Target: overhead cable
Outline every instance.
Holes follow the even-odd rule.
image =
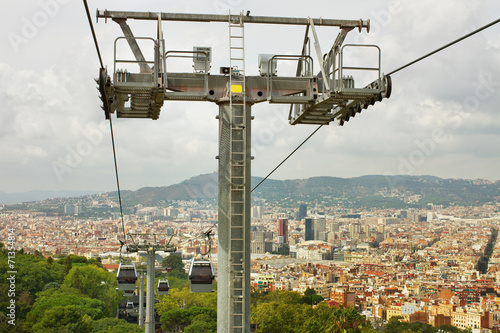
[[[387,75],[391,75],[416,63],[426,58],[447,48],[459,42],[480,32],[500,22],[500,19],[498,19],[494,21],[468,34],[458,39],[439,48],[403,66],[387,74]]]
[[[111,116],[109,116],[110,130],[111,134],[112,148],[113,153],[114,163],[116,178],[120,212],[122,227],[124,238],[125,244],[127,240],[125,231],[122,202],[119,181],[116,153],[114,135]],[[99,47],[97,39],[93,25],[88,5],[86,0],[83,0],[84,5],[92,34],[94,40],[95,46],[101,66],[101,68],[105,68],[104,67]]]
[[[325,124],[321,124],[323,125],[318,126],[306,139],[289,154],[284,160],[280,163],[265,177],[250,191],[252,192],[257,188],[270,176],[285,162],[304,144]]]
[[[96,49],[100,63],[102,69],[104,66],[102,59],[95,32],[92,21],[90,13],[87,2],[86,0],[83,0],[89,23],[92,34],[94,41]]]

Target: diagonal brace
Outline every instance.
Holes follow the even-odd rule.
[[[330,91],[330,85],[325,72],[324,63],[319,41],[314,24],[314,20],[313,19],[309,19],[310,25],[314,40],[314,44],[319,64],[321,70],[321,74],[323,79],[323,84],[326,91]]]
[[[113,22],[114,21],[119,24],[130,47],[136,59],[139,63],[140,68],[140,72],[146,74],[153,73],[152,69],[146,62],[146,60],[129,26],[124,18],[113,18]]]

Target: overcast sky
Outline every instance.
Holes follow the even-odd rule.
[[[500,23],[475,36],[393,75],[392,97],[364,111],[342,127],[333,124],[322,129],[271,177],[277,179],[295,179],[316,176],[351,177],[374,174],[391,174],[432,175],[444,178],[500,180]],[[10,1],[0,13],[1,36],[0,42],[0,191],[13,193],[34,190],[84,190],[107,191],[116,189],[109,128],[101,108],[94,78],[98,76],[99,65],[82,1],[56,0]],[[379,45],[382,50],[382,71],[387,73],[498,18],[500,2],[491,0],[353,1],[309,1],[215,0],[156,1],[88,0],[105,65],[113,69],[113,40],[122,34],[117,24],[111,21],[95,23],[95,9],[225,14],[249,10],[257,16],[315,17],[349,19],[371,19],[371,33],[351,31],[346,42],[362,42]],[[121,188],[133,190],[146,186],[170,185],[199,174],[217,171],[218,106],[205,102],[165,102],[158,121],[135,119],[113,119]],[[265,176],[316,128],[309,125],[290,126],[287,122],[288,106],[259,104],[253,107],[253,175]],[[190,50],[194,46],[211,46],[213,50],[212,72],[217,74],[219,67],[228,65],[228,29],[225,23],[183,23],[167,22],[163,25],[167,49]],[[258,53],[295,54],[300,53],[305,27],[246,25],[247,75],[256,75]],[[129,21],[135,36],[156,36],[155,22]],[[335,39],[339,28],[318,27],[322,51],[327,52]],[[278,75],[286,73],[286,65],[278,69]]]

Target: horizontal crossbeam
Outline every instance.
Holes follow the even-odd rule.
[[[229,20],[229,15],[201,14],[175,13],[138,12],[126,11],[119,11],[97,10],[97,18],[112,19],[157,20],[159,15],[161,15],[161,21],[168,21],[203,22],[220,22],[227,23]],[[310,25],[310,19],[304,18],[278,17],[256,16],[248,15],[242,17],[243,23],[277,24],[290,25]],[[357,28],[361,31],[362,28],[366,28],[369,32],[370,24],[370,20],[351,20],[333,19],[313,18],[313,23],[318,26],[332,26],[346,28]],[[240,15],[231,15],[239,20]]]

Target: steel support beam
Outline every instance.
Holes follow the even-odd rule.
[[[155,311],[154,307],[155,295],[155,254],[154,245],[147,252],[147,280],[146,303],[146,312],[145,329],[145,333],[155,333]]]
[[[199,22],[221,22],[226,23],[230,20],[228,15],[199,14],[177,13],[138,12],[126,11],[119,11],[97,10],[97,19],[101,18],[108,19],[123,19],[146,20],[158,20],[159,14],[162,21],[176,21]],[[306,18],[277,17],[257,16],[252,16],[248,15],[242,17],[244,24],[252,23],[290,25],[309,25],[311,20],[318,26],[327,26],[359,28],[360,32],[362,28],[370,29],[370,20],[353,20],[331,19],[316,18],[310,19]],[[239,19],[239,15],[233,15]]]
[[[140,282],[139,287],[139,303],[138,324],[142,330],[144,327],[144,281],[145,275],[143,271],[142,270],[139,274],[139,278]]]
[[[219,238],[218,251],[218,290],[217,333],[250,332],[250,204],[251,182],[251,105],[247,104],[245,108],[241,105],[234,105],[232,110],[228,101],[219,104],[220,139],[219,146],[219,198],[218,231]],[[244,109],[246,113],[243,118],[245,145],[240,145],[240,142],[234,142],[231,138],[236,136],[234,132],[238,130],[231,120],[234,113]],[[242,163],[245,177],[243,184],[235,184],[235,167],[240,174],[242,167],[236,165]],[[238,197],[243,192],[243,198]]]

